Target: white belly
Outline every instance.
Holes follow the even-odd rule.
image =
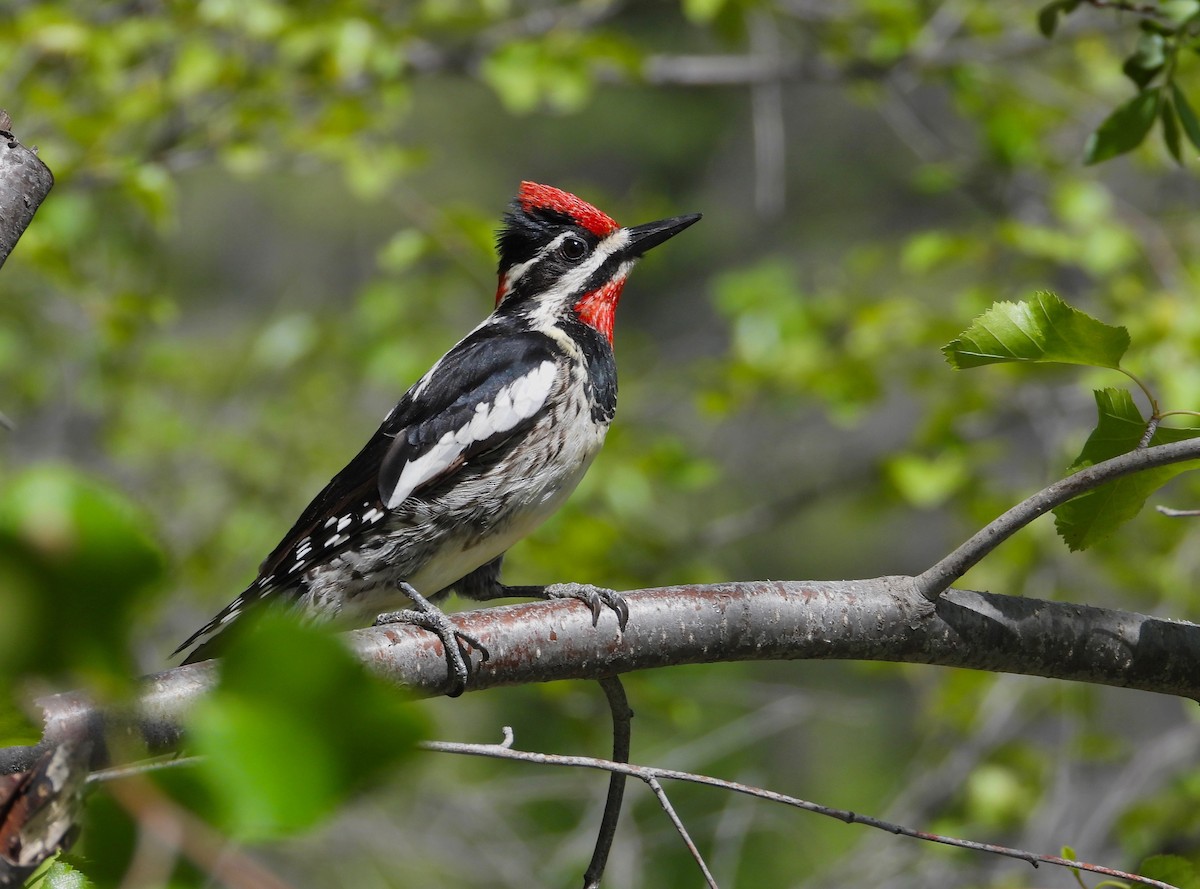
[[[593,451],[571,476],[561,479],[555,487],[546,491],[539,503],[516,513],[511,521],[502,528],[478,540],[463,540],[460,545],[452,544],[444,548],[425,565],[406,579],[417,591],[427,595],[434,594],[499,556],[532,532],[557,511],[574,490],[586,472],[594,456]]]

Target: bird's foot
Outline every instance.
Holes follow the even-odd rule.
[[[591,609],[594,626],[598,625],[599,617],[606,606],[616,614],[619,627],[623,632],[628,622],[629,609],[625,598],[613,590],[588,584],[572,583],[562,583],[546,586],[542,594],[545,599],[575,599],[581,601]]]
[[[435,634],[443,644],[451,683],[449,697],[457,697],[463,693],[470,675],[469,663],[465,655],[462,643],[480,652],[482,662],[489,659],[489,651],[478,639],[457,629],[442,610],[422,596],[407,583],[401,585],[401,591],[413,602],[413,608],[380,614],[376,618],[374,626],[401,623],[419,627]]]

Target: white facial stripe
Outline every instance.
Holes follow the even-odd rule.
[[[388,509],[396,509],[417,487],[435,477],[451,465],[473,444],[513,429],[522,421],[535,415],[544,405],[554,384],[557,369],[553,361],[544,361],[531,371],[501,389],[493,401],[480,403],[467,423],[458,429],[447,432],[425,453],[405,465],[387,502]]]
[[[558,249],[566,238],[574,234],[568,231],[561,234],[555,238],[540,250],[530,259],[515,265],[509,269],[504,278],[504,287],[502,292],[506,295],[511,292],[514,286],[527,271],[540,262],[550,253]]]
[[[629,242],[628,229],[620,228],[601,240],[590,257],[584,262],[567,272],[555,282],[555,286],[538,296],[538,300],[529,317],[541,326],[551,325],[558,318],[563,300],[580,292],[594,273],[614,254],[626,247]],[[636,260],[630,259],[623,263],[620,274],[627,275]]]

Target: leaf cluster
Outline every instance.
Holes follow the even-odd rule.
[[[1141,145],[1156,123],[1160,123],[1163,144],[1177,163],[1184,163],[1184,139],[1200,152],[1200,121],[1179,83],[1181,57],[1200,54],[1200,3],[1195,0],[1170,0],[1152,6],[1122,3],[1104,4],[1132,12],[1139,17],[1139,33],[1134,50],[1125,60],[1121,70],[1137,89],[1137,94],[1112,111],[1089,138],[1084,151],[1085,164],[1096,164],[1128,152]],[[1077,11],[1084,3],[1080,0],[1054,0],[1039,11],[1038,26],[1044,36],[1053,38],[1063,18]]]

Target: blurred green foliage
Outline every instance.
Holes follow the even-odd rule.
[[[129,648],[129,630],[138,611],[148,606],[147,588],[163,576],[163,557],[147,530],[153,524],[108,485],[66,466],[45,462],[8,477],[0,498],[0,609],[0,679],[5,693],[0,708],[4,732],[24,733],[13,720],[19,701],[11,699],[16,677],[37,672],[68,682],[85,682],[110,695],[125,687],[135,671]]]
[[[428,732],[418,709],[393,687],[372,676],[338,641],[315,629],[298,626],[281,616],[269,615],[222,658],[220,687],[191,714],[188,733],[203,760],[199,769],[222,814],[221,823],[242,839],[264,839],[309,827],[343,804],[353,791],[361,791],[401,762],[412,760],[417,740]]]
[[[630,223],[700,209],[705,221],[635,272],[617,322],[622,404],[606,449],[562,514],[511,553],[512,583],[575,579],[629,588],[687,580],[872,576],[921,570],[1010,504],[1066,473],[1097,421],[1092,390],[1114,385],[1111,370],[1010,367],[954,374],[938,351],[991,305],[1053,289],[1071,306],[1124,327],[1135,345],[1121,361],[1171,409],[1200,404],[1198,246],[1196,3],[1164,2],[1146,16],[1072,2],[1038,6],[865,0],[835,4],[755,0],[572,4],[527,0],[91,2],[16,0],[0,18],[0,86],[18,138],[38,148],[58,182],[0,276],[0,408],[18,427],[0,434],[0,677],[13,697],[53,681],[114,693],[132,658],[145,671],[167,667],[166,651],[242,588],[298,511],[365,438],[398,395],[490,308],[493,228],[520,178],[560,184]],[[677,669],[630,677],[636,760],[712,772],[918,825],[1043,849],[1073,844],[1082,857],[1128,867],[1158,852],[1200,862],[1200,829],[1186,813],[1196,794],[1195,724],[1177,701],[1000,676],[877,665],[805,663]],[[407,759],[415,733],[494,741],[511,724],[522,748],[606,753],[608,718],[597,690],[570,683],[404,706],[423,716],[397,715],[368,680],[333,659],[323,666],[371,726],[361,748],[310,723],[358,725],[299,664],[246,654],[228,677],[263,677],[257,688],[229,686],[198,729],[209,745],[251,735],[242,755],[164,774],[154,786],[243,841],[295,886],[550,885],[576,880],[590,852],[603,780],[429,755]],[[723,885],[1011,885],[1014,871],[693,788],[671,793]],[[1028,528],[974,570],[963,585],[1197,618],[1195,526],[1145,511],[1082,555],[1067,553],[1047,521]],[[695,886],[696,869],[651,797],[634,789],[609,876],[612,886]],[[148,841],[147,814],[98,791],[76,862],[101,884],[116,884]],[[167,849],[167,885],[204,885],[208,876]],[[1200,488],[1184,474],[1153,501],[1194,507]],[[289,840],[278,836],[336,808],[338,818]],[[298,745],[274,758],[263,754],[290,730]]]

